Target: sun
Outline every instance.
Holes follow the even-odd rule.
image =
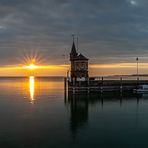
[[[24,67],[31,70],[38,68],[38,66],[33,64],[31,64]]]

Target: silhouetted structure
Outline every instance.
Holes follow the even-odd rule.
[[[124,79],[121,77],[117,80],[106,79],[102,77],[89,77],[88,73],[88,63],[89,59],[87,58],[82,54],[81,53],[79,54],[76,49],[74,40],[73,38],[72,50],[71,48],[70,56],[71,68],[71,72],[70,77],[65,78],[65,91],[70,91],[74,93],[81,91],[87,91],[88,93],[93,91],[97,92],[101,92],[116,91],[118,92],[129,91],[133,92],[134,90],[135,92],[142,86],[143,88],[143,85],[148,85],[148,80],[140,80],[138,76],[137,80],[132,80]],[[68,85],[68,90],[67,88]]]
[[[83,55],[80,53],[79,55],[76,50],[74,40],[73,42],[72,47],[70,55],[71,67],[71,79],[74,80],[72,79],[77,80],[81,80],[83,81],[87,80],[88,76],[88,58],[87,58]]]

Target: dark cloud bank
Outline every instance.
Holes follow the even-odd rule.
[[[79,37],[79,47],[81,51],[91,59],[91,63],[132,62],[136,56],[144,57],[148,56],[148,17],[147,0],[0,0],[0,65],[18,64],[19,58],[23,57],[24,51],[29,54],[33,50],[38,51],[38,54],[45,58],[45,62],[49,64],[63,64],[67,63],[68,55],[70,51],[72,39],[70,34],[77,34]],[[144,58],[147,62],[148,58]]]

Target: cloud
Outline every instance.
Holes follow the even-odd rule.
[[[136,1],[134,0],[130,0],[131,5],[136,6],[138,5]]]
[[[30,54],[30,51],[38,51],[38,53],[45,61],[45,63],[50,64],[68,63],[68,55],[71,49],[71,43],[72,41],[71,34],[77,34],[79,37],[79,51],[83,52],[86,56],[90,57],[94,63],[114,62],[133,61],[132,57],[138,56],[145,56],[147,53],[148,45],[147,38],[148,34],[147,30],[148,22],[147,16],[148,10],[145,8],[146,0],[137,1],[139,0],[111,0],[74,0],[24,0],[1,0],[0,5],[0,64],[5,65],[12,63],[16,64],[21,61],[19,59],[23,56],[24,52]],[[132,7],[132,5],[138,5],[138,7]],[[109,60],[102,60],[107,59]]]

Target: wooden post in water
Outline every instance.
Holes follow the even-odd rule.
[[[87,92],[89,93],[90,92],[89,83],[89,77],[87,80]]]
[[[79,87],[81,87],[81,81],[79,81]]]
[[[72,88],[73,90],[73,94],[75,94],[75,78],[73,78],[73,84]]]
[[[121,94],[123,90],[122,81],[122,76],[120,79],[120,92]]]
[[[139,87],[139,77],[137,77],[137,90]]]
[[[139,83],[139,77],[137,77],[137,83]]]
[[[65,76],[64,79],[64,88],[66,92],[67,86],[67,80]]]
[[[89,86],[89,77],[87,80],[87,86]]]
[[[104,102],[102,92],[100,98],[101,96],[101,103],[103,109],[103,106]]]
[[[102,78],[101,89],[101,94],[103,91],[103,76]]]
[[[68,78],[64,77],[64,90],[65,102],[66,104],[67,98],[67,79]]]

